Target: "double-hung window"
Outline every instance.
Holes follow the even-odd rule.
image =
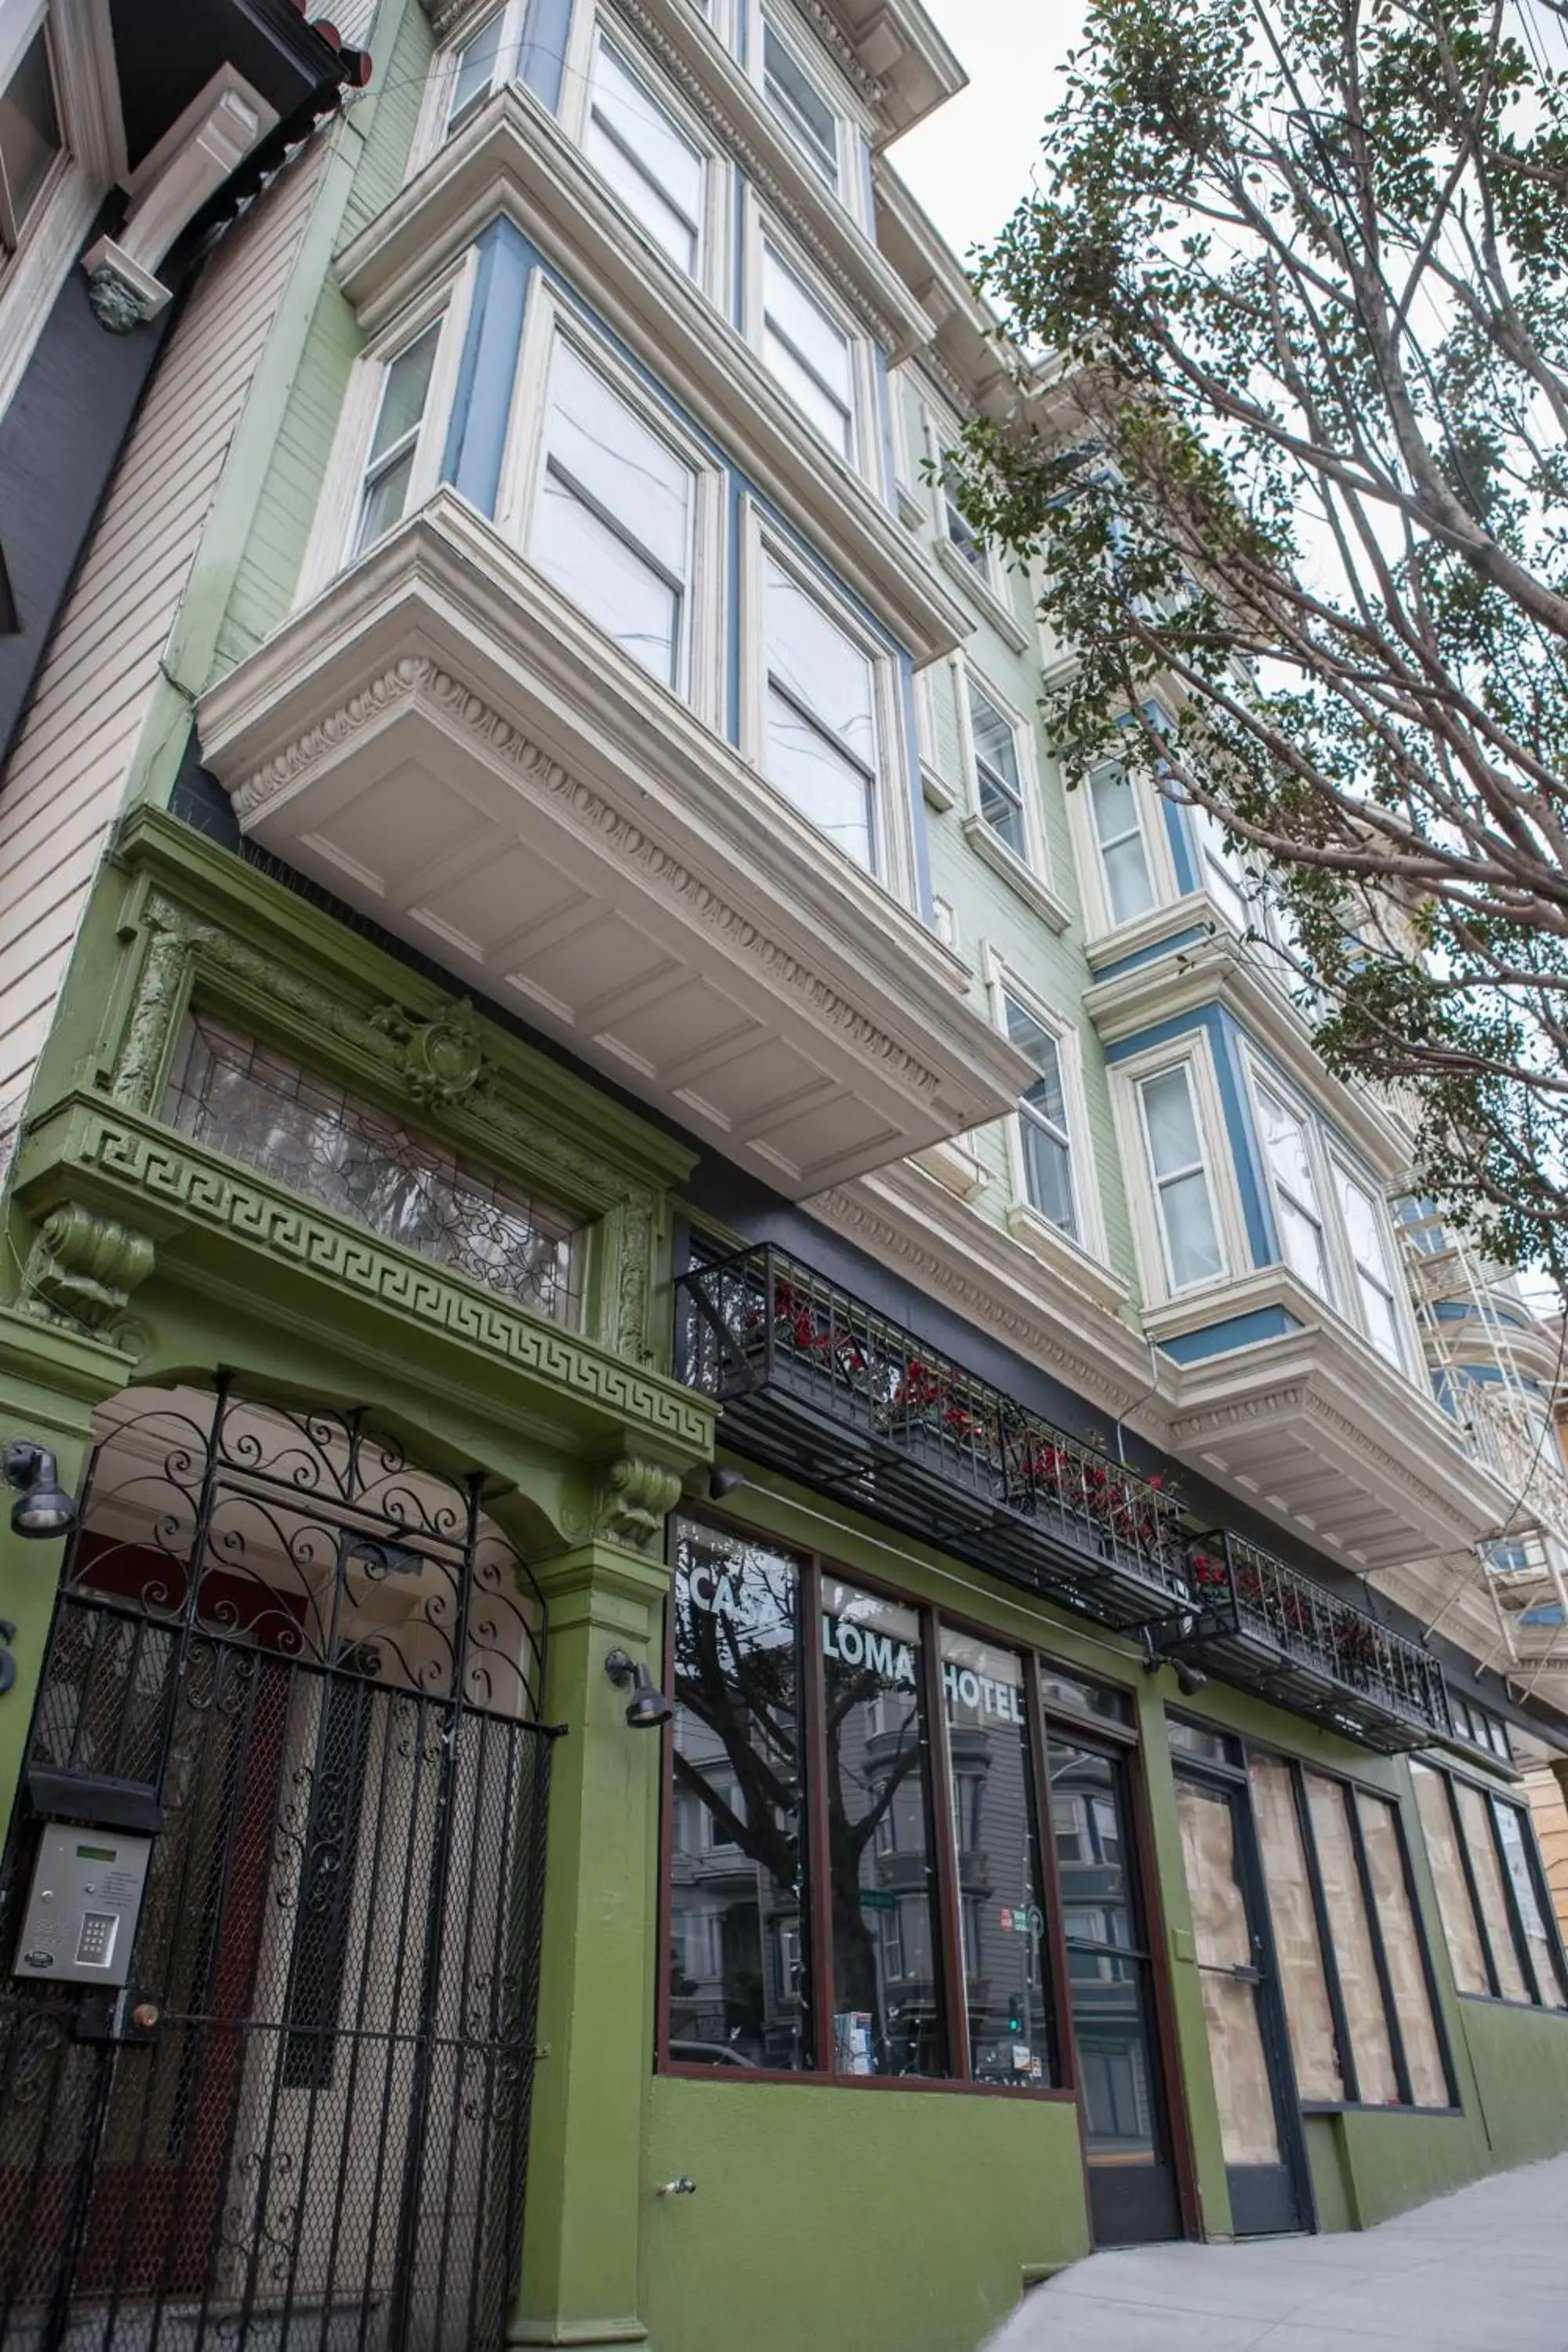
[[[1396,1305],[1395,1276],[1390,1260],[1387,1230],[1381,1205],[1373,1192],[1337,1161],[1334,1171],[1351,1261],[1354,1274],[1358,1316],[1364,1330],[1380,1353],[1397,1365],[1405,1361]]]
[[[955,499],[950,482],[944,478],[942,490],[945,532],[950,544],[984,583],[989,585],[989,564],[985,544],[963,513]]]
[[[1225,1261],[1202,1141],[1190,1065],[1183,1063],[1143,1080],[1138,1089],[1153,1188],[1157,1219],[1169,1286],[1174,1292],[1216,1277],[1225,1272]]]
[[[584,141],[584,152],[639,225],[685,274],[696,278],[700,270],[707,185],[707,159],[657,99],[617,47],[600,31],[595,39]]]
[[[846,460],[855,460],[855,357],[852,341],[765,234],[761,247],[761,337],[763,363],[799,411]]]
[[[1037,1075],[1019,1102],[1018,1118],[1025,1188],[1029,1204],[1050,1223],[1076,1240],[1079,1227],[1072,1160],[1072,1145],[1059,1041],[1029,1009],[1005,990],[1003,999],[1007,1038],[1030,1062]]]
[[[1286,1263],[1318,1296],[1331,1302],[1332,1292],[1323,1213],[1306,1122],[1266,1087],[1259,1085],[1256,1089],[1263,1150],[1268,1171],[1280,1245]]]
[[[971,679],[968,688],[971,728],[973,745],[979,814],[991,830],[1021,859],[1027,857],[1027,841],[1023,785],[1015,726],[985,692]]]
[[[768,778],[813,824],[858,865],[874,871],[877,864],[876,793],[879,768],[876,682],[873,661],[805,588],[771,556],[763,556],[765,673],[762,765]]]
[[[1228,847],[1222,824],[1210,812],[1194,803],[1190,813],[1199,852],[1201,884],[1232,929],[1244,935],[1249,929],[1253,913],[1236,855]]]
[[[1155,903],[1154,885],[1133,782],[1121,762],[1111,762],[1095,771],[1087,781],[1089,806],[1104,876],[1106,895],[1112,924],[1119,925],[1151,908]]]
[[[511,78],[516,69],[525,16],[524,0],[508,0],[458,49],[447,108],[444,136],[451,138],[467,123],[496,89]]]
[[[810,165],[836,194],[841,187],[840,120],[824,93],[775,26],[763,19],[762,47],[763,91],[768,103]]]
[[[689,671],[689,614],[697,482],[693,469],[630,404],[620,397],[564,337],[558,337],[552,358],[542,458],[529,552],[533,560],[605,633],[665,685],[684,693]]]
[[[46,27],[41,25],[0,94],[0,251],[15,250],[64,150]]]
[[[375,424],[359,491],[353,542],[353,554],[363,553],[401,521],[409,508],[443,324],[438,319],[424,328],[384,368]]]

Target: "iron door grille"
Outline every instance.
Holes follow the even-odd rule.
[[[195,2352],[216,2343],[286,2352],[500,2352],[516,2284],[536,2006],[550,1734],[539,1722],[544,1612],[521,1563],[482,1509],[482,1479],[450,1482],[416,1469],[355,1416],[280,1411],[221,1386],[216,1394],[132,1392],[110,1411],[64,1575],[31,1736],[27,1770],[0,1878],[0,2345],[33,2352]],[[160,1820],[125,1996],[11,1975],[43,1802],[52,1816]]]

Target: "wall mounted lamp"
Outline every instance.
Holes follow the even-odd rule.
[[[604,1664],[606,1676],[617,1688],[632,1690],[633,1696],[626,1710],[626,1719],[629,1727],[639,1729],[658,1729],[671,1719],[675,1712],[673,1702],[655,1687],[645,1664],[632,1659],[623,1649],[616,1648],[608,1654]]]
[[[25,1439],[7,1442],[0,1457],[0,1477],[18,1493],[10,1513],[10,1528],[20,1537],[40,1539],[64,1535],[75,1528],[79,1517],[76,1502],[60,1486],[54,1453]]]

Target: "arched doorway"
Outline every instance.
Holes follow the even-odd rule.
[[[522,1562],[483,1507],[483,1477],[451,1480],[415,1466],[361,1414],[283,1407],[220,1381],[214,1390],[128,1391],[106,1406],[60,1589],[0,1891],[0,2343],[39,2352],[267,2346],[268,2352],[432,2352],[501,2346],[515,2282],[535,2011],[549,1736],[541,1725],[544,1612]]]

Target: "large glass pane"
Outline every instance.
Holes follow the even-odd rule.
[[[1421,1955],[1418,1927],[1409,1899],[1395,1811],[1393,1805],[1362,1791],[1356,1800],[1394,2000],[1415,2105],[1443,2107],[1449,2104],[1449,2092]]]
[[[43,188],[61,144],[46,34],[41,26],[0,96],[0,179],[4,184],[5,225],[12,235],[19,232]]]
[[[453,134],[487,97],[497,78],[498,63],[508,11],[502,8],[460,49],[447,119],[447,134]]]
[[[625,538],[676,583],[688,576],[694,484],[691,470],[663,438],[565,341],[560,341],[552,356],[547,445],[551,464],[610,520]]]
[[[810,162],[831,187],[838,186],[837,122],[831,108],[773,26],[763,22],[763,85],[768,100]]]
[[[1540,1998],[1546,2006],[1564,2007],[1564,1999],[1556,1967],[1554,1940],[1542,1916],[1531,1864],[1530,1843],[1532,1832],[1518,1808],[1494,1796],[1492,1809],[1532,1966]]]
[[[1501,1998],[1521,2002],[1531,1998],[1520,1961],[1487,1798],[1471,1783],[1456,1780],[1453,1784],[1463,1833],[1474,1877],[1481,1916]]]
[[[1133,1856],[1126,1828],[1119,1769],[1111,1759],[1058,1738],[1053,1726],[1049,1742],[1050,1807],[1068,1964],[1068,1988],[1089,2155],[1103,2159],[1152,2158],[1156,2144],[1156,2116],[1144,1958],[1138,1948],[1132,1895]]]
[[[439,320],[428,327],[385,367],[383,374],[380,404],[367,462],[355,551],[363,551],[402,520],[405,509],[440,334]]]
[[[552,467],[546,468],[535,513],[531,553],[538,565],[634,658],[668,686],[677,682],[679,645],[680,594],[587,504]]]
[[[1046,1129],[1026,1108],[1019,1122],[1026,1186],[1030,1203],[1047,1222],[1070,1235],[1076,1236],[1076,1216],[1068,1147],[1061,1139]]]
[[[870,784],[866,773],[805,717],[788,697],[771,685],[766,697],[764,770],[769,779],[813,824],[861,866],[869,869],[874,862]]]
[[[1482,1943],[1465,1875],[1458,1832],[1450,1810],[1447,1778],[1430,1768],[1413,1761],[1411,1770],[1457,1990],[1481,1995],[1489,1992]]]
[[[1355,2071],[1359,2100],[1364,2104],[1402,2105],[1346,1804],[1346,1792],[1342,1785],[1308,1772],[1305,1780],[1321,1883]]]
[[[825,1584],[822,1631],[825,1674],[826,1779],[834,1980],[834,2070],[847,2074],[942,2076],[949,2071],[940,1996],[936,1931],[937,1896],[928,1780],[929,1745],[921,1675],[921,1625],[916,1611],[830,1580]]]
[[[1053,2079],[1044,1948],[1046,1926],[1021,1659],[1012,1653],[944,1628],[941,1639],[943,1687],[951,1759],[951,1783],[973,2074],[975,2079],[1017,2085],[1040,2084]]]
[[[1116,924],[1126,921],[1154,905],[1154,891],[1141,830],[1133,788],[1126,772],[1118,764],[1097,770],[1089,780],[1090,803],[1102,856],[1112,919]]]
[[[1284,1261],[1320,1296],[1330,1297],[1331,1287],[1314,1175],[1302,1121],[1261,1087],[1258,1097],[1264,1149],[1273,1178],[1275,1211]]]
[[[1217,1276],[1225,1267],[1202,1151],[1190,1071],[1184,1064],[1142,1082],[1141,1093],[1172,1286],[1178,1287]]]
[[[847,457],[852,449],[853,387],[852,357],[849,341],[772,247],[764,243],[763,257],[763,356],[769,369],[812,423]]]
[[[1247,1974],[1256,1964],[1237,1846],[1234,1800],[1229,1790],[1183,1779],[1177,1781],[1177,1809],[1224,2156],[1226,2166],[1267,2166],[1279,2163],[1281,2153],[1258,2005],[1258,1984]]]
[[[790,697],[840,741],[854,759],[868,772],[875,764],[876,747],[872,664],[817,602],[772,562],[766,566],[766,615],[768,669]]]
[[[673,1787],[670,1850],[669,2055],[676,2063],[799,2070],[814,2064],[803,1832],[804,1780],[798,1571],[793,1559],[763,1544],[688,1523],[678,1529],[675,1574]]]
[[[1306,2102],[1341,2102],[1345,2094],[1290,1768],[1280,1760],[1258,1757],[1249,1767],[1254,1811],[1299,2095]]]
[[[584,140],[585,152],[641,225],[688,275],[696,271],[704,195],[705,159],[602,35],[596,45],[589,115]]]
[[[1200,1170],[1160,1185],[1159,1197],[1173,1287],[1180,1287],[1215,1277],[1224,1271],[1224,1259],[1215,1224],[1206,1175]]]

